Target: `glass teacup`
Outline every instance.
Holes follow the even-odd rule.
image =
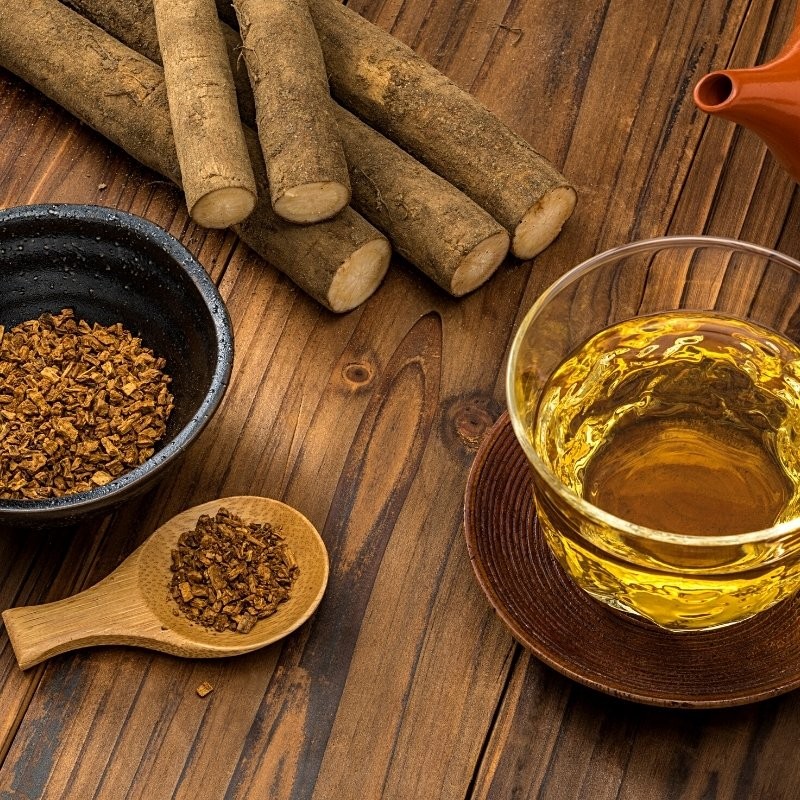
[[[724,238],[683,236],[635,242],[598,255],[571,270],[549,288],[528,312],[513,341],[507,372],[507,400],[514,429],[532,467],[535,500],[542,531],[558,562],[583,590],[616,609],[643,617],[669,630],[707,629],[739,622],[796,593],[800,581],[800,262],[765,248]]]

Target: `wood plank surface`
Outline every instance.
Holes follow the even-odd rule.
[[[380,290],[358,310],[339,317],[326,312],[226,232],[206,232],[190,223],[178,192],[7,73],[0,72],[0,207],[39,202],[88,202],[133,211],[168,229],[193,251],[218,283],[231,313],[237,341],[233,381],[222,407],[187,456],[153,491],[112,515],[69,530],[0,531],[0,608],[69,596],[109,573],[155,526],[184,508],[213,498],[246,493],[276,497],[297,507],[319,528],[332,556],[330,587],[315,617],[283,643],[239,659],[192,662],[131,649],[102,648],[66,655],[21,674],[3,630],[0,637],[0,800],[44,798],[226,798],[349,799],[574,798],[581,800],[795,799],[800,797],[800,766],[795,745],[800,709],[797,693],[749,707],[700,713],[660,710],[614,700],[567,681],[522,650],[499,621],[475,582],[462,535],[462,509],[465,480],[480,439],[504,407],[502,372],[514,326],[551,280],[593,253],[635,238],[672,232],[735,235],[800,256],[800,207],[795,186],[753,134],[695,111],[690,94],[696,80],[715,66],[755,64],[778,51],[792,23],[793,0],[671,0],[662,4],[637,0],[350,0],[350,6],[405,41],[489,107],[566,173],[579,191],[579,207],[560,238],[532,264],[509,261],[483,289],[456,302],[397,259]],[[216,689],[202,700],[194,689],[207,679]]]

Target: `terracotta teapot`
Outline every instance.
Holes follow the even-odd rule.
[[[800,7],[795,17],[793,29],[784,47],[774,59],[765,64],[751,68],[718,70],[705,75],[694,87],[694,101],[701,110],[747,127],[760,136],[774,155],[796,181],[800,182]]]

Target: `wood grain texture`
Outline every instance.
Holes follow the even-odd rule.
[[[97,202],[142,214],[181,238],[219,282],[234,321],[237,348],[234,378],[225,403],[182,464],[152,493],[108,519],[70,534],[51,531],[39,538],[0,534],[0,601],[5,605],[63,597],[107,575],[158,524],[188,506],[228,494],[270,495],[298,507],[322,533],[332,558],[329,590],[313,620],[278,646],[226,662],[208,664],[113,647],[59,657],[30,675],[17,672],[3,630],[0,637],[0,798],[337,798],[574,798],[578,800],[795,800],[800,794],[795,742],[800,710],[797,692],[748,708],[692,713],[643,708],[572,684],[522,651],[492,612],[471,574],[460,524],[465,479],[478,444],[502,408],[502,366],[514,325],[546,284],[588,255],[636,236],[704,231],[744,237],[800,256],[800,202],[794,185],[750,133],[696,112],[689,97],[695,80],[714,66],[753,64],[778,50],[793,15],[793,0],[677,0],[661,4],[636,0],[457,0],[351,0],[350,5],[405,41],[487,105],[563,171],[579,190],[579,206],[562,235],[534,264],[503,266],[487,286],[455,302],[398,262],[378,293],[354,313],[334,319],[224,232],[205,233],[188,221],[178,193],[16,80],[0,72],[0,206],[47,200]],[[204,679],[216,687],[204,700],[194,690]]]

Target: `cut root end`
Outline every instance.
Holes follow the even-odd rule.
[[[299,185],[288,190],[278,198],[273,200],[273,208],[276,214],[288,221],[301,224],[307,224],[319,222],[334,217],[343,210],[350,200],[350,191],[348,187],[336,181],[325,181]]]
[[[536,203],[529,208],[514,231],[512,249],[514,255],[522,259],[530,259],[546,248],[558,235],[575,208],[577,198],[574,188],[567,186],[559,186],[546,194]]]
[[[461,262],[452,277],[450,292],[457,297],[464,295],[472,291],[487,281],[500,265],[508,253],[510,244],[510,237],[504,230],[488,237],[478,244]]]
[[[368,242],[358,249],[343,263],[334,276],[328,291],[328,303],[331,310],[339,313],[348,311],[359,305],[375,292],[387,272],[391,256],[391,247],[386,239],[375,239]]]
[[[240,187],[226,187],[211,191],[199,198],[190,210],[190,214],[193,220],[200,225],[207,228],[225,228],[240,223],[249,216],[255,207],[256,195],[248,189]]]

